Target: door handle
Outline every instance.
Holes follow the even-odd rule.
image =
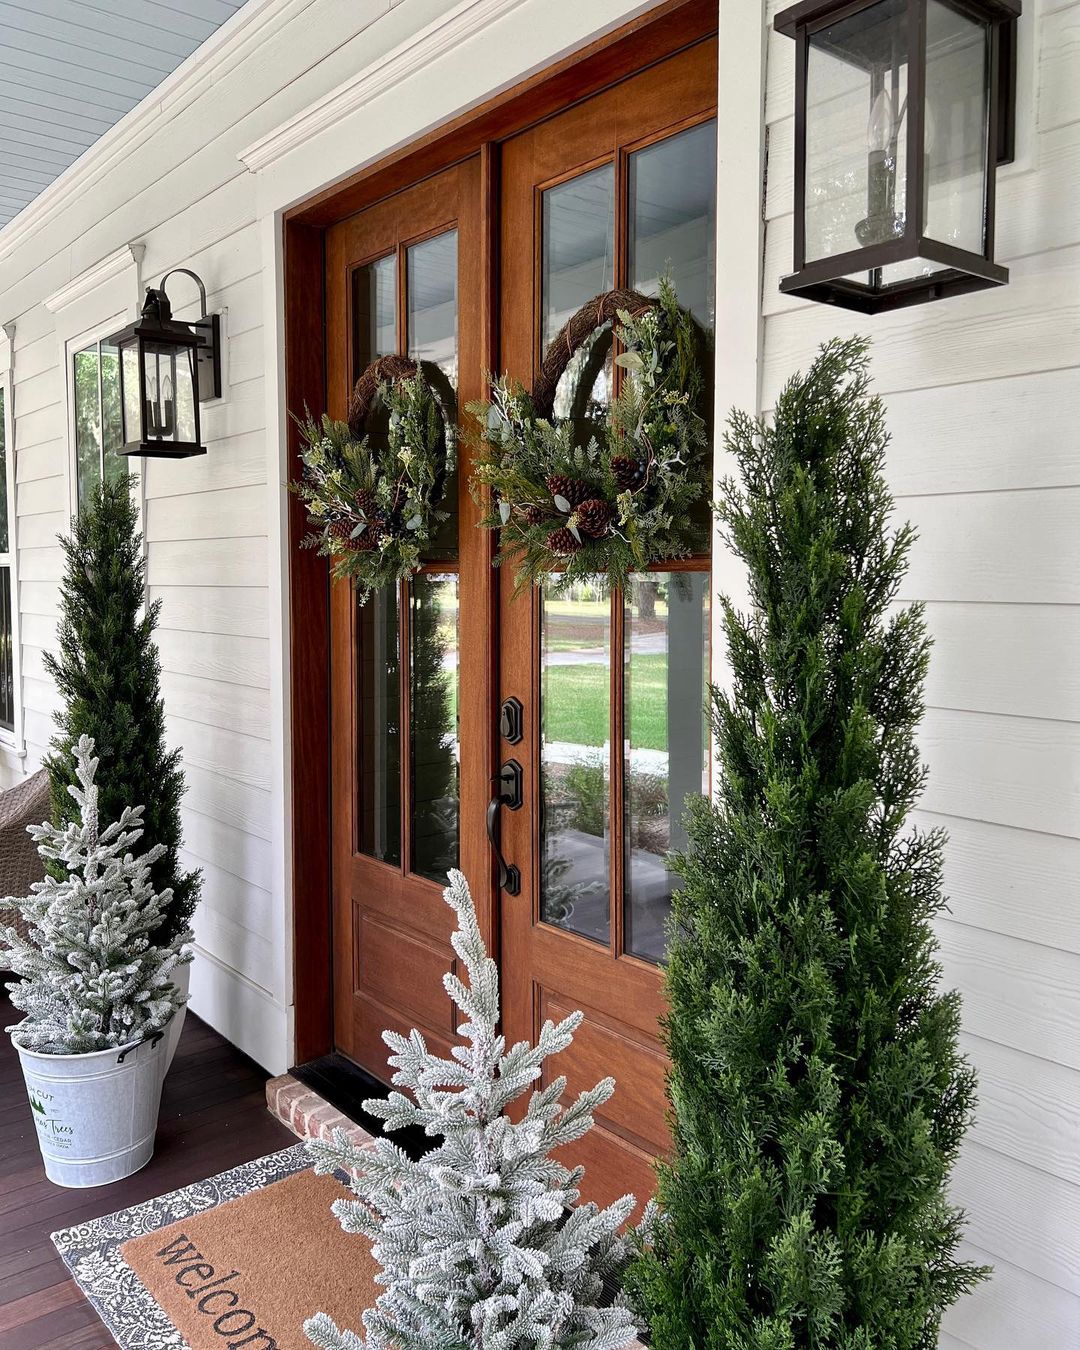
[[[503,764],[494,781],[498,784],[498,791],[489,802],[486,814],[486,824],[489,841],[499,866],[498,886],[512,896],[519,895],[521,887],[520,869],[514,864],[508,864],[502,854],[499,809],[503,806],[515,811],[521,807],[523,799],[523,773],[521,765],[513,758]]]

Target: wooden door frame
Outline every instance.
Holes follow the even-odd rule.
[[[484,203],[482,326],[484,368],[495,369],[498,357],[498,212],[488,209],[496,194],[500,142],[644,68],[717,33],[717,0],[664,0],[652,10],[333,187],[311,197],[282,215],[286,408],[293,410],[324,408],[326,397],[327,342],[324,280],[325,233],[328,227],[386,196],[474,154],[481,154]],[[330,719],[330,587],[327,560],[299,547],[307,527],[303,505],[293,495],[288,511],[294,1025],[296,1064],[327,1054],[333,1049],[331,824]],[[497,762],[495,642],[485,695],[491,708],[488,759],[491,774]],[[298,428],[288,427],[288,481],[300,477]],[[497,904],[478,916],[492,950],[497,939]],[[495,628],[498,592],[491,586],[491,626]],[[495,542],[487,531],[488,565]]]

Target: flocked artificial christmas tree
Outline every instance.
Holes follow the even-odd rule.
[[[417,1162],[384,1137],[369,1151],[357,1150],[340,1131],[333,1144],[310,1142],[318,1171],[355,1170],[354,1199],[335,1202],[334,1210],[345,1229],[371,1241],[383,1288],[374,1308],[362,1313],[366,1338],[338,1328],[322,1313],[304,1324],[310,1340],[325,1350],[615,1350],[632,1343],[637,1332],[633,1316],[624,1305],[602,1306],[605,1281],[618,1280],[628,1253],[619,1231],[635,1206],[631,1195],[600,1211],[593,1204],[576,1205],[582,1169],[567,1170],[550,1153],[581,1138],[593,1126],[592,1112],[612,1095],[615,1083],[608,1078],[564,1108],[558,1104],[567,1084],[561,1076],[530,1096],[524,1115],[514,1124],[503,1112],[539,1081],[545,1059],[569,1046],[582,1014],[543,1027],[535,1048],[522,1041],[508,1049],[498,1032],[499,994],[497,967],[485,950],[465,877],[452,870],[446,896],[459,921],[451,942],[468,975],[468,984],[448,973],[445,988],[465,1017],[452,1061],[430,1055],[420,1034],[385,1033],[397,1087],[409,1090],[364,1103],[367,1111],[384,1119],[388,1130],[414,1124],[444,1141]]]
[[[8,985],[13,1005],[26,1014],[20,1023],[10,1028],[25,1049],[51,1054],[85,1054],[140,1041],[162,1027],[185,1000],[170,979],[177,967],[192,959],[181,947],[192,935],[183,928],[161,946],[150,935],[160,931],[172,900],[171,892],[156,893],[151,881],[152,868],[165,851],[161,844],[136,854],[133,847],[143,836],[141,807],[124,807],[116,820],[102,826],[92,740],[84,735],[75,746],[76,783],[68,788],[76,819],[61,827],[46,823],[30,829],[44,863],[57,864],[63,880],[51,875],[33,885],[31,896],[0,901],[0,910],[18,910],[28,931],[0,924],[0,943],[6,950],[6,962],[20,978]]]
[[[178,853],[182,838],[180,808],[185,786],[179,752],[166,747],[164,706],[160,688],[160,662],[154,638],[161,602],[145,606],[145,565],[128,475],[100,484],[62,542],[67,563],[61,589],[60,656],[45,655],[46,665],[62,696],[53,751],[45,763],[50,775],[54,821],[62,823],[76,818],[69,787],[77,782],[73,748],[83,734],[93,738],[100,763],[98,778],[102,817],[115,820],[129,803],[142,803],[145,839],[164,848],[151,870],[155,890],[172,889],[174,896],[156,940],[166,945],[176,933],[187,929],[199,895],[200,873],[182,870]]]
[[[715,802],[692,807],[689,852],[679,863],[685,889],[676,897],[667,980],[674,1155],[659,1177],[666,1222],[630,1276],[630,1290],[651,1328],[654,1350],[935,1350],[941,1313],[983,1273],[955,1258],[962,1218],[947,1200],[947,1178],[972,1110],[974,1078],[957,1048],[959,999],[941,991],[931,919],[943,908],[940,832],[915,830],[906,821],[925,781],[915,740],[930,646],[919,606],[893,610],[914,535],[909,526],[891,530],[882,406],[868,395],[865,344],[855,340],[827,344],[808,373],[786,385],[769,427],[735,415],[728,441],[740,481],[725,483],[719,512],[729,543],[748,568],[751,614],[722,609],[732,672],[731,693],[714,692],[713,723],[721,770]]]

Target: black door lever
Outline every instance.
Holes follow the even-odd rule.
[[[499,865],[498,886],[510,895],[519,895],[521,887],[520,869],[514,864],[507,864],[501,850],[501,831],[499,825],[499,808],[505,805],[508,809],[516,810],[521,807],[523,799],[523,769],[516,760],[511,759],[503,764],[499,773],[493,781],[498,784],[498,791],[489,802],[486,814],[486,822],[488,838]]]

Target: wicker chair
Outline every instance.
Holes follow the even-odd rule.
[[[33,882],[43,879],[44,873],[40,858],[27,830],[28,825],[42,822],[50,818],[50,786],[47,772],[42,769],[7,791],[0,792],[0,897],[28,895]],[[0,947],[0,969],[5,967],[5,951]],[[15,915],[14,926],[23,930],[22,920]],[[8,910],[4,916],[5,921],[11,921],[11,914]]]

